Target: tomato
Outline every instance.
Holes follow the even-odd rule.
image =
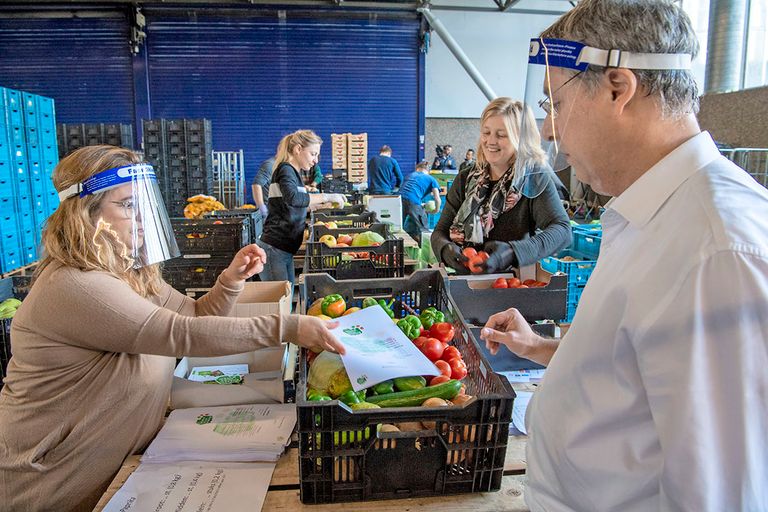
[[[434,386],[448,381],[452,379],[451,378],[445,375],[441,374],[432,378],[429,382],[428,386]]]
[[[465,363],[462,359],[454,358],[448,361],[451,368],[451,379],[462,380],[467,374],[467,368]]]
[[[427,342],[428,338],[424,336],[420,336],[412,340],[412,341],[415,346],[421,350],[422,346]]]
[[[483,269],[479,267],[484,261],[480,255],[474,257],[469,259],[467,263],[467,267],[471,270],[472,273],[481,273]]]
[[[521,285],[516,288],[522,289],[526,288],[525,289],[529,288],[529,286],[524,284],[521,284]]]
[[[435,361],[439,360],[442,355],[444,351],[444,347],[442,343],[438,340],[434,338],[428,338],[427,340],[421,348],[422,353],[431,361]]]
[[[507,282],[508,288],[516,288],[520,286],[522,284],[519,278],[515,277],[507,279]]]
[[[465,247],[462,251],[462,256],[463,254],[466,258],[471,259],[477,256],[477,252],[474,248],[470,247]]]
[[[477,253],[481,260],[484,262],[488,260],[490,256],[487,252],[484,251],[480,251]]]
[[[457,347],[453,346],[448,346],[444,351],[441,358],[445,361],[449,361],[454,358],[463,359],[461,353]]]
[[[455,333],[454,325],[449,322],[440,322],[432,325],[429,331],[430,336],[436,338],[442,342],[446,344],[453,340]]]
[[[508,288],[507,280],[502,277],[498,277],[493,283],[491,287],[495,289],[504,288]]]
[[[448,362],[443,360],[439,360],[434,362],[435,366],[440,370],[441,374],[446,376],[450,378],[452,371],[450,366]]]
[[[530,287],[531,286],[538,282],[534,279],[527,279],[521,284],[523,284]]]

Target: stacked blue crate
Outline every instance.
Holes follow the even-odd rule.
[[[434,230],[437,224],[446,202],[445,199],[445,195],[441,195],[441,203],[437,213],[428,213],[427,215],[428,225],[428,229]]]
[[[588,280],[595,266],[599,253],[602,231],[601,224],[589,224],[587,225],[576,225],[572,226],[573,241],[571,247],[554,256],[544,258],[541,262],[542,268],[549,272],[562,272],[568,274],[567,309],[567,315],[563,322],[571,322],[575,314],[580,298]]]
[[[58,160],[53,99],[0,87],[0,271],[4,273],[34,262],[38,259],[38,250],[42,225],[50,214],[58,205],[58,197],[52,183],[52,172]]]

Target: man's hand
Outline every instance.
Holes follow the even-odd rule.
[[[528,323],[517,309],[511,308],[505,311],[491,315],[481,331],[481,339],[485,341],[487,347],[493,356],[497,354],[501,344],[506,345],[508,349],[517,355],[524,357],[535,347],[540,338],[533,331]]]
[[[479,266],[484,273],[492,274],[506,271],[511,267],[517,265],[518,261],[513,248],[510,243],[490,240],[484,243],[483,250],[489,254],[489,258]]]
[[[244,247],[238,251],[230,264],[223,274],[226,284],[237,287],[243,281],[262,271],[266,262],[266,253],[262,248],[255,244],[251,244]]]
[[[298,345],[310,349],[316,349],[325,350],[343,355],[345,352],[344,345],[328,330],[337,327],[339,322],[333,321],[326,321],[312,316],[304,315],[299,315],[298,331],[296,340],[288,340]]]

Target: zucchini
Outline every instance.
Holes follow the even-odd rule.
[[[419,406],[427,399],[436,397],[448,400],[455,398],[460,391],[462,385],[460,381],[454,379],[437,385],[409,391],[405,391],[373,396],[367,398],[368,403],[373,403],[382,407],[412,407]]]

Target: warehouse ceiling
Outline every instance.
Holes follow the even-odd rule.
[[[560,14],[576,4],[576,0],[487,0],[286,0],[282,1],[274,0],[162,0],[158,1],[124,0],[113,0],[109,1],[99,0],[27,0],[23,2],[2,2],[7,6],[13,4],[59,7],[64,6],[102,6],[131,4],[138,7],[145,6],[197,5],[201,7],[234,7],[239,6],[280,7],[332,7],[374,9],[405,11],[414,11],[421,8],[430,8],[434,10],[449,10],[473,12],[534,13],[549,14]]]

